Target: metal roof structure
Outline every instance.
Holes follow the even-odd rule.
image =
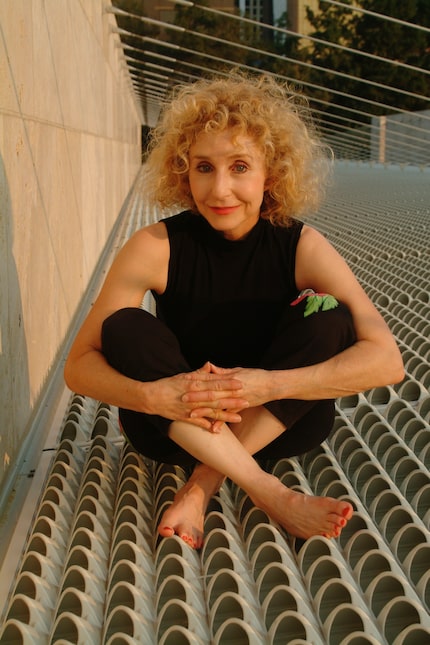
[[[119,20],[125,19],[137,26],[134,31],[118,28],[125,54],[131,83],[144,108],[148,125],[154,125],[158,117],[160,107],[175,84],[186,82],[212,73],[225,74],[236,65],[251,72],[265,72],[300,89],[311,101],[313,114],[319,124],[320,130],[339,158],[419,165],[429,165],[430,158],[430,70],[381,55],[307,35],[299,34],[286,28],[265,24],[230,11],[223,11],[186,0],[168,0],[175,6],[190,8],[200,12],[203,18],[215,16],[236,28],[237,38],[233,40],[219,37],[201,30],[187,28],[173,22],[168,23],[124,10],[115,6],[110,9]],[[275,53],[272,48],[251,47],[245,37],[241,38],[241,30],[248,27],[264,29],[272,34],[300,42],[303,38],[315,46],[321,45],[345,55],[352,55],[385,69],[388,77],[394,69],[412,72],[424,79],[425,94],[389,82],[383,82],[361,77],[349,72],[322,66],[312,59]],[[370,15],[382,23],[398,25],[412,33],[430,34],[429,28],[373,12],[352,8]],[[397,107],[404,98],[416,99],[421,107],[417,113]],[[365,88],[371,86],[381,90],[383,99],[367,98]],[[192,49],[176,42],[178,34],[199,45]],[[332,87],[333,77],[345,80],[346,90]],[[327,5],[343,6],[351,12],[351,7],[343,3],[324,0]],[[254,63],[245,64],[242,58],[247,55],[254,59]],[[269,70],[274,61],[277,65],[276,73]],[[311,81],[306,73],[310,68],[313,72]],[[233,57],[226,58],[223,52],[227,50]],[[295,73],[290,73],[293,64]]]

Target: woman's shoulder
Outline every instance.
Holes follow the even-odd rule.
[[[188,210],[180,213],[164,218],[159,221],[143,227],[133,234],[126,245],[129,252],[134,252],[140,255],[143,253],[149,257],[157,257],[162,258],[164,254],[163,251],[168,252],[171,239],[175,234],[188,231],[193,229],[193,225],[198,218]]]
[[[124,246],[120,254],[128,258],[130,262],[135,262],[144,266],[153,266],[158,269],[164,264],[168,263],[169,251],[169,240],[167,230],[163,222],[156,222],[137,230],[130,238]],[[145,263],[141,262],[144,257]]]
[[[156,246],[163,245],[163,243],[168,241],[167,230],[165,224],[161,221],[159,221],[143,227],[139,229],[132,235],[127,244],[128,246],[132,246],[138,248],[142,246]]]

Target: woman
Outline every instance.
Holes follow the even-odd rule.
[[[319,206],[330,156],[310,125],[307,108],[269,77],[248,78],[233,74],[227,79],[203,80],[180,89],[166,110],[154,134],[148,160],[146,200],[185,211],[138,231],[123,247],[113,264],[99,296],[75,340],[65,368],[66,383],[73,390],[119,407],[122,429],[137,451],[159,461],[194,465],[193,473],[162,517],[157,531],[163,536],[178,535],[196,549],[202,545],[205,509],[225,477],[231,478],[260,507],[292,534],[305,539],[316,534],[337,537],[354,512],[348,501],[308,496],[286,488],[277,478],[259,468],[259,459],[299,455],[324,442],[333,425],[335,398],[403,379],[401,356],[385,323],[343,260],[322,235],[296,218]],[[157,319],[139,308],[147,290],[151,290],[157,302]]]

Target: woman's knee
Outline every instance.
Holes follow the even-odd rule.
[[[102,324],[101,337],[102,352],[111,366],[123,373],[129,375],[129,365],[142,343],[142,338],[147,335],[148,318],[149,314],[143,310],[136,308],[123,308],[110,315]]]
[[[113,313],[104,322],[102,328],[102,352],[111,366],[122,373],[132,378],[143,381],[151,381],[191,370],[182,354],[178,340],[171,330],[162,321],[143,309],[137,308],[124,308]]]
[[[354,344],[356,337],[352,316],[348,307],[343,302],[338,302],[336,307],[328,310],[321,309],[304,318],[302,322],[303,328],[302,332],[303,346],[303,352],[306,358],[302,365],[304,366],[327,360]]]
[[[323,340],[325,344],[329,344],[333,349],[334,353],[342,351],[353,344],[356,340],[356,335],[353,321],[351,313],[348,307],[340,301],[336,307],[327,311],[321,311],[316,314],[317,318],[315,321],[315,333]]]
[[[142,309],[134,307],[128,307],[116,311],[105,319],[102,326],[102,346],[107,346],[113,343],[120,343],[127,342],[132,338],[136,336],[141,337],[142,331],[154,325],[156,320],[150,313]]]
[[[279,327],[272,341],[261,362],[261,367],[268,369],[288,369],[308,366],[328,359],[355,343],[356,338],[352,316],[347,306],[342,303],[337,303],[335,307],[325,310],[321,308],[308,314],[303,301],[296,307],[290,307],[281,320]]]

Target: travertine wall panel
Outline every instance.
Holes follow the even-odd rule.
[[[140,135],[141,115],[129,88],[120,48],[116,47],[118,36],[111,31],[115,18],[104,10],[109,0],[1,0],[0,5],[0,485],[15,461],[26,437],[43,388],[98,259],[141,162]]]

